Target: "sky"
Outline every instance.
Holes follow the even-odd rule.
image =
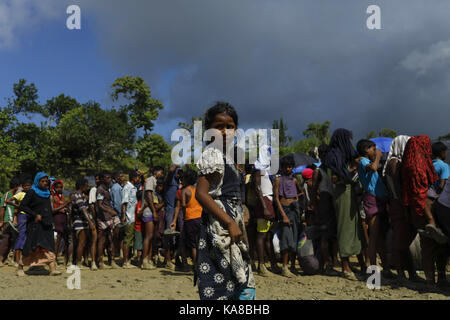
[[[154,131],[169,139],[178,122],[200,116],[216,101],[228,101],[237,109],[241,127],[270,128],[273,121],[282,117],[287,122],[288,133],[296,139],[300,138],[308,123],[330,121],[332,130],[343,127],[352,130],[356,139],[364,137],[369,131],[392,127],[400,134],[428,134],[432,139],[450,132],[450,18],[450,1],[434,0],[432,6],[421,0],[339,0],[147,0],[38,0],[0,0],[0,105],[6,105],[6,98],[11,97],[13,83],[22,78],[34,83],[38,89],[40,102],[63,93],[83,102],[94,99],[107,109],[112,106],[110,86],[116,78],[126,75],[141,76],[150,87],[153,96],[164,104]],[[81,10],[81,30],[69,30],[66,26],[67,6],[77,4]],[[381,10],[381,30],[369,30],[366,25],[368,5],[378,5]]]

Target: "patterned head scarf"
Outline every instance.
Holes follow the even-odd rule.
[[[436,171],[432,163],[431,154],[432,156],[431,141],[428,135],[418,135],[410,138],[405,147],[402,159],[401,173],[402,181],[403,204],[406,206],[410,206],[414,209],[415,213],[421,216],[423,215],[426,202],[427,194],[429,188],[438,178]]]
[[[388,162],[392,159],[396,159],[400,162],[402,161],[402,157],[407,143],[410,138],[410,136],[404,135],[398,135],[393,141],[390,147],[390,148],[382,173],[384,177],[386,175],[385,174]]]

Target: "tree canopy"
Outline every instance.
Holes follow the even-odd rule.
[[[60,94],[47,100],[44,104],[39,103],[38,90],[34,83],[29,83],[23,78],[13,85],[13,96],[8,99],[7,107],[0,107],[0,144],[2,151],[0,158],[2,165],[0,169],[0,187],[5,188],[13,176],[23,172],[33,175],[38,171],[44,171],[51,175],[63,177],[91,174],[99,170],[132,170],[136,161],[140,161],[144,167],[154,163],[168,167],[170,163],[170,147],[161,135],[151,134],[154,123],[163,107],[162,103],[151,97],[150,89],[142,78],[128,76],[114,80],[112,87],[112,96],[114,101],[118,101],[121,94],[127,100],[127,104],[117,107],[102,107],[98,102],[92,101],[81,103],[74,98],[64,94]],[[40,123],[18,121],[24,117],[31,119],[35,115],[41,115],[45,120]],[[137,129],[142,129],[145,134],[141,137],[137,137]],[[137,150],[138,154],[133,153]]]

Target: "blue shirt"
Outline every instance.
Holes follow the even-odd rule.
[[[176,194],[178,190],[179,184],[176,178],[176,176],[178,172],[181,168],[178,167],[174,170],[172,178],[170,182],[166,187],[165,193],[164,196],[166,202],[165,203],[165,209],[166,213],[172,213],[175,211],[176,201]]]
[[[118,214],[119,219],[121,216],[122,196],[122,192],[123,188],[117,183],[114,183],[110,190],[111,200],[111,206]]]
[[[438,188],[439,184],[439,180],[446,180],[449,178],[450,173],[450,169],[448,165],[440,159],[435,159],[432,161],[436,171],[439,178],[440,179],[434,183],[435,188]]]
[[[370,170],[367,170],[366,166],[372,163],[368,158],[363,157],[360,162],[358,166],[358,174],[359,178],[364,190],[380,198],[385,198],[387,195],[387,191],[377,171],[374,172]]]

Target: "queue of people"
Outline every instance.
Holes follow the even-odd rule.
[[[382,161],[382,154],[373,141],[361,139],[354,148],[352,132],[343,128],[335,130],[328,145],[319,145],[317,162],[297,172],[293,157],[281,157],[278,175],[271,175],[267,166],[260,163],[240,165],[230,156],[233,145],[230,133],[238,127],[237,111],[227,102],[219,102],[205,112],[204,122],[207,129],[216,129],[223,137],[223,146],[208,145],[194,168],[174,165],[165,172],[164,168],[155,166],[148,177],[136,171],[129,172],[127,182],[123,173],[99,173],[95,178],[95,186],[90,187],[87,179],[79,178],[68,199],[63,196],[64,183],[60,180],[51,181],[50,176],[40,171],[34,178],[12,179],[10,188],[1,198],[0,222],[2,237],[0,248],[0,266],[8,262],[8,253],[13,252],[11,263],[17,266],[17,275],[25,276],[24,266],[49,265],[50,275],[59,275],[57,255],[64,252],[64,266],[76,265],[81,269],[138,268],[149,271],[163,266],[173,271],[194,272],[194,283],[198,285],[200,299],[256,299],[254,272],[265,278],[277,274],[289,278],[305,275],[341,276],[350,280],[365,280],[367,267],[380,264],[383,279],[397,278],[447,289],[446,270],[450,250],[450,199],[449,166],[445,163],[447,147],[441,142],[432,144],[427,135],[412,136],[400,135],[393,140],[387,158]],[[418,234],[425,280],[419,277],[409,247]]]

